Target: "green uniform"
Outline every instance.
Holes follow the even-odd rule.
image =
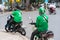
[[[17,10],[15,11],[13,11],[12,14],[14,17],[14,21],[17,22],[21,22],[22,20],[22,16],[21,11]]]
[[[42,7],[40,7],[39,10],[40,15],[37,17],[36,22],[36,26],[39,32],[47,31],[48,29],[48,17],[45,13],[45,9]]]
[[[43,31],[48,30],[48,22],[46,20],[48,20],[48,16],[45,14],[40,15],[37,17],[37,19],[36,19],[36,26],[39,32],[43,32]],[[44,17],[46,17],[44,18]],[[46,20],[45,19],[46,18]]]

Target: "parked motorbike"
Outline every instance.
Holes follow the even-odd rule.
[[[11,15],[7,17],[8,21],[7,19],[7,24],[5,25],[5,29],[7,32],[17,32],[25,36],[26,34],[26,33],[25,29],[21,26],[23,24],[18,23],[14,24],[12,23],[8,23],[11,21],[12,17]],[[13,31],[13,30],[14,30],[15,31]]]
[[[35,35],[33,39],[34,40],[50,40],[52,38],[53,40],[54,34],[52,31],[47,31],[45,32],[40,32],[40,33]],[[34,20],[31,19],[31,17],[28,18],[32,20],[31,24],[30,22],[29,24],[37,26],[36,25],[36,23],[32,21]]]

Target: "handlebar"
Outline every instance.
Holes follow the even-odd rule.
[[[28,23],[35,26],[36,28],[36,23]]]
[[[28,24],[35,25],[36,25],[36,23],[30,23]]]

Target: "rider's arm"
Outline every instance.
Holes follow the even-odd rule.
[[[14,17],[15,13],[13,13],[13,11],[11,16]]]
[[[35,27],[38,27],[39,23],[38,17],[37,16],[36,23]]]
[[[19,12],[22,14],[22,11]]]

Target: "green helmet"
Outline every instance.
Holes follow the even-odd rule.
[[[45,13],[45,9],[42,7],[39,8],[39,13],[44,14]]]

